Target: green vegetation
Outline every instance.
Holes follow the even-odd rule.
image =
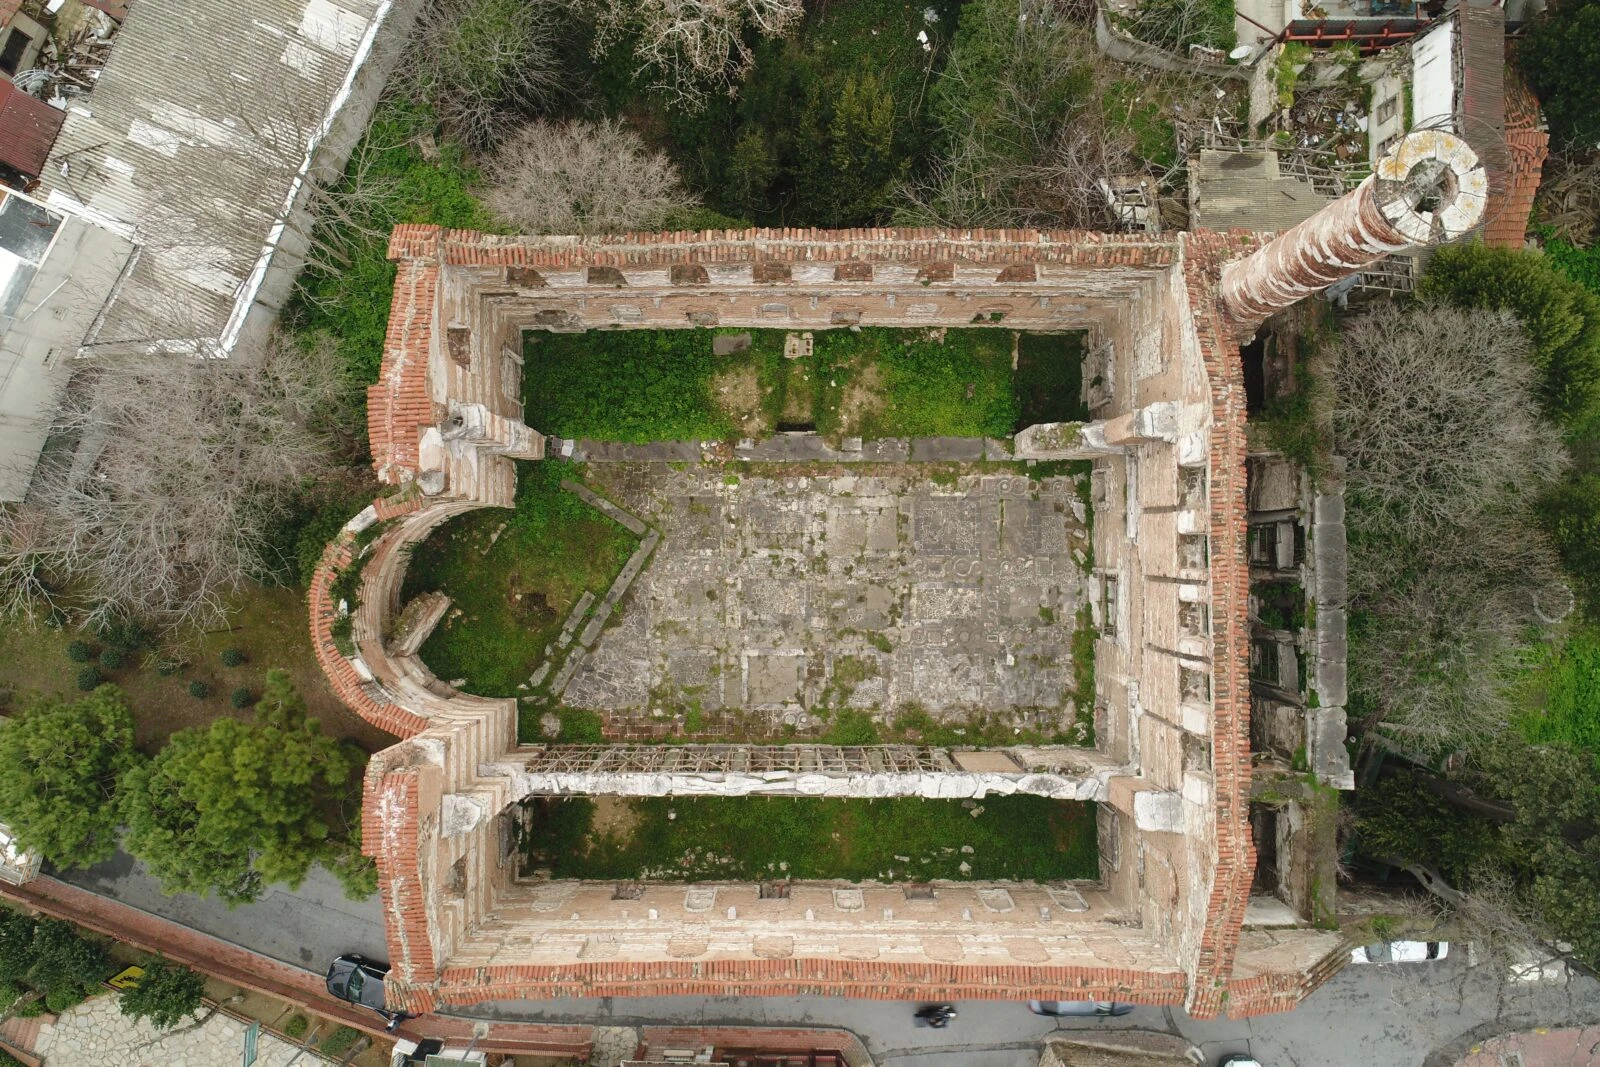
[[[0,765],[7,769],[0,777],[0,818],[12,829],[20,846],[63,868],[85,867],[109,858],[116,849],[119,817],[114,801],[119,779],[139,760],[134,750],[133,719],[120,689],[105,685],[73,703],[42,699],[12,718],[0,731]]]
[[[145,863],[167,892],[215,893],[229,905],[256,900],[271,881],[298,885],[313,863],[324,863],[355,897],[372,891],[371,865],[359,856],[352,811],[342,810],[353,798],[349,782],[361,769],[348,748],[323,735],[282,671],[270,671],[253,722],[219,718],[207,729],[180,730],[151,762],[132,768],[121,780],[121,813],[126,825],[125,848]]]
[[[122,991],[119,1001],[121,1015],[137,1020],[146,1018],[157,1030],[169,1030],[199,1010],[205,990],[205,976],[185,966],[168,961],[163,955],[145,958],[141,965],[144,972],[136,984]]]
[[[36,1005],[41,1000],[50,1011],[61,1012],[84,1000],[115,970],[102,941],[85,937],[72,924],[53,918],[35,919],[4,906],[0,911],[0,983],[12,990],[34,994]],[[19,1015],[36,1015],[39,1011],[18,1010]]]
[[[1528,251],[1491,248],[1474,243],[1442,247],[1432,258],[1417,292],[1459,307],[1505,309],[1515,315],[1529,334],[1534,362],[1543,376],[1541,392],[1545,408],[1551,419],[1570,426],[1581,424],[1600,409],[1600,299],[1577,281],[1568,278],[1543,256]]]
[[[1227,52],[1237,43],[1235,28],[1235,5],[1233,0],[1142,0],[1131,20],[1133,32],[1142,40],[1183,53],[1194,44]]]
[[[787,40],[764,40],[754,45],[754,66],[733,95],[711,94],[699,111],[678,108],[628,71],[626,49],[615,48],[599,63],[594,80],[606,112],[625,115],[641,130],[655,130],[687,182],[713,211],[760,225],[854,226],[886,223],[891,212],[894,182],[924,171],[936,137],[928,115],[928,84],[941,63],[961,5],[953,0],[911,5],[884,0],[857,0],[851,3],[809,6],[800,26]],[[929,35],[930,52],[916,39],[920,31]]]
[[[339,1026],[320,1042],[318,1048],[323,1055],[331,1057],[341,1056],[350,1049],[361,1036],[360,1032],[349,1026]]]
[[[1018,401],[1017,428],[1044,422],[1081,422],[1090,420],[1090,413],[1082,397],[1083,334],[1079,333],[1063,334],[1024,333],[1017,336],[1017,364],[1014,386]]]
[[[542,658],[585,589],[601,597],[636,547],[636,538],[558,483],[565,477],[581,478],[581,472],[560,462],[519,463],[516,507],[510,514],[495,510],[476,511],[443,525],[415,549],[404,587],[405,598],[436,589],[448,594],[456,605],[421,648],[421,657],[441,679],[465,678],[471,691],[490,696],[515,696]]]
[[[1600,79],[1594,75],[1600,68],[1600,3],[1595,0],[1557,0],[1537,17],[1518,40],[1513,59],[1540,102],[1557,147],[1578,152],[1593,149],[1600,141]]]
[[[1015,796],[987,798],[970,806],[959,802],[906,799],[870,801],[799,798],[699,798],[605,799],[609,811],[601,829],[596,828],[597,802],[586,799],[532,801],[532,830],[522,842],[528,867],[550,869],[555,878],[652,879],[656,880],[826,878],[920,881],[948,878],[1046,880],[1098,877],[1093,805]]]
[[[712,334],[701,330],[620,330],[565,334],[529,333],[526,338],[523,389],[526,422],[562,437],[585,437],[624,442],[717,439],[733,436],[734,426],[727,415],[718,410],[712,394],[712,379],[719,369],[712,354]]]
[[[290,1017],[283,1025],[282,1032],[287,1036],[297,1040],[304,1037],[309,1028],[309,1021],[305,1016],[297,1014]]]
[[[1600,620],[1600,257],[1553,241],[1548,256],[1517,250],[1490,249],[1475,245],[1448,247],[1432,259],[1420,293],[1460,306],[1510,310],[1527,331],[1541,378],[1540,394],[1548,417],[1564,426],[1574,463],[1567,477],[1544,494],[1537,507],[1542,524],[1555,543],[1587,616]]]
[[[1538,745],[1558,745],[1574,751],[1592,753],[1600,760],[1600,630],[1582,626],[1569,635],[1564,643],[1554,646],[1539,646],[1533,654],[1531,667],[1523,682],[1531,691],[1525,694],[1527,707],[1517,725],[1530,743]]]
[[[928,330],[866,329],[814,331],[810,358],[785,359],[783,331],[752,330],[747,351],[714,357],[712,331],[622,331],[529,335],[525,355],[524,400],[528,422],[561,436],[632,442],[754,437],[778,427],[811,426],[832,437],[1005,436],[1032,420],[1081,420],[1081,334],[1032,335],[994,329]],[[1013,343],[1018,347],[1018,371],[1011,367]]]
[[[494,229],[493,223],[468,190],[476,176],[459,147],[447,141],[434,145],[437,124],[428,109],[391,97],[385,97],[355,154],[349,175],[327,195],[350,213],[349,222],[326,221],[318,227],[317,238],[336,251],[327,267],[309,267],[300,278],[301,294],[288,317],[289,326],[304,335],[326,334],[336,338],[353,374],[362,382],[377,381],[396,271],[387,258],[387,234],[399,223],[428,223],[460,228]],[[364,190],[380,188],[384,195],[371,195]]]

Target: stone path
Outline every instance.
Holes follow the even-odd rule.
[[[565,704],[647,717],[666,708],[698,707],[702,714],[760,712],[776,726],[814,724],[809,711],[821,704],[890,709],[916,703],[933,714],[1034,708],[1044,729],[1070,723],[1071,639],[1076,613],[1087,597],[1085,511],[1072,475],[1035,479],[1020,473],[968,473],[940,485],[914,467],[877,468],[858,474],[735,475],[715,466],[664,471],[659,465],[610,464],[588,468],[599,490],[661,532],[661,543],[614,619],[566,685]]]
[[[41,1026],[35,1049],[48,1067],[55,1065],[115,1065],[119,1067],[214,1067],[241,1062],[247,1024],[219,1013],[194,1030],[185,1022],[166,1035],[144,1020],[134,1021],[121,1015],[114,995],[102,995],[67,1011],[53,1024]],[[257,1042],[257,1067],[285,1067],[300,1053],[298,1064],[307,1065],[333,1062],[312,1051],[301,1052],[296,1046],[263,1032]]]

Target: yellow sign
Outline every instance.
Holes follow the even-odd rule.
[[[120,991],[136,985],[145,973],[142,967],[135,965],[128,967],[109,980],[107,984]]]

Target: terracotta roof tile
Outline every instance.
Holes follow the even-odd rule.
[[[1537,101],[1522,79],[1508,68],[1505,81],[1505,167],[1499,181],[1493,183],[1483,233],[1484,244],[1494,247],[1519,248],[1524,244],[1528,221],[1538,189],[1543,163],[1548,154],[1549,136],[1544,130]]]

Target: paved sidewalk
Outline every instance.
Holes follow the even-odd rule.
[[[120,1012],[115,995],[100,995],[61,1014],[55,1023],[42,1025],[34,1050],[49,1065],[116,1065],[120,1067],[218,1067],[241,1062],[247,1024],[221,1013],[212,1015],[197,1027],[185,1022],[164,1035],[147,1021],[125,1018]],[[306,1067],[331,1061],[311,1050],[302,1052],[296,1046],[263,1031],[258,1037],[256,1067],[285,1067],[293,1061]]]
[[[1600,1026],[1585,1029],[1535,1030],[1493,1038],[1476,1047],[1459,1062],[1459,1067],[1600,1067]]]

